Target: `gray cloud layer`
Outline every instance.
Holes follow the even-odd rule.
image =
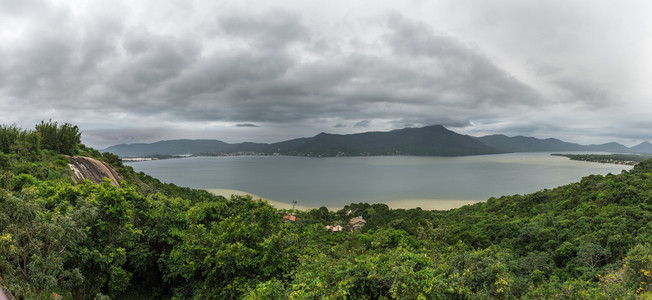
[[[602,28],[582,29],[581,25],[595,25],[606,9],[582,1],[556,2],[559,6],[505,0],[491,5],[475,0],[461,6],[445,0],[433,6],[419,2],[385,7],[370,1],[373,9],[360,13],[348,10],[348,4],[336,1],[330,8],[311,8],[297,1],[274,6],[257,2],[254,10],[236,2],[217,4],[200,0],[185,2],[120,3],[88,2],[0,1],[0,117],[4,123],[18,123],[28,127],[44,118],[78,123],[85,131],[86,142],[100,147],[127,141],[144,141],[183,137],[208,137],[237,140],[276,140],[333,130],[342,133],[434,124],[443,124],[459,131],[476,134],[500,132],[540,136],[561,136],[578,141],[596,139],[646,140],[651,138],[643,129],[651,123],[642,117],[628,134],[622,134],[632,123],[632,117],[619,116],[633,107],[649,112],[648,91],[633,83],[651,73],[637,69],[631,61],[638,59],[642,69],[652,63],[644,55],[624,60],[629,69],[616,65],[620,52],[612,44],[615,35],[652,51],[650,38],[628,32],[651,24],[637,16],[611,34]],[[587,45],[603,47],[585,55]],[[583,36],[590,33],[603,34],[603,38]],[[622,13],[633,14],[635,9],[625,9]],[[494,5],[504,7],[498,13]],[[570,127],[578,134],[569,134]]]

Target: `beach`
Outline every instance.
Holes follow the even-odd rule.
[[[439,199],[425,199],[400,199],[383,202],[382,203],[386,204],[392,209],[411,209],[419,207],[424,210],[448,210],[458,208],[466,205],[470,205],[484,201],[477,200],[461,200]],[[282,202],[264,198],[253,194],[238,190],[228,189],[214,189],[204,189],[211,193],[228,198],[232,195],[241,196],[250,196],[254,199],[258,199],[266,201],[275,208],[280,209],[292,209],[292,203]],[[317,207],[302,205],[298,203],[295,205],[295,209],[306,211],[317,208]],[[322,205],[327,207],[331,211],[336,211],[344,207],[331,207],[327,205]],[[354,201],[351,203],[366,202],[364,201]]]
[[[251,196],[255,200],[262,200],[266,201],[276,209],[292,209],[292,203],[288,203],[276,201],[269,199],[264,198],[253,194],[238,190],[228,189],[221,189],[213,188],[211,189],[204,189],[207,191],[215,195],[222,196],[229,199],[232,195],[239,196]],[[309,210],[314,207],[304,206],[299,204],[295,204],[295,209],[304,210]]]

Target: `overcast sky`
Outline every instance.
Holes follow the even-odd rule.
[[[652,138],[652,2],[648,0],[617,1],[585,0],[524,1],[520,0],[457,0],[431,1],[411,0],[251,1],[167,0],[145,1],[0,0],[0,122],[30,129],[42,119],[78,124],[85,144],[100,149],[111,145],[181,138],[205,138],[236,142],[273,142],[298,137],[313,136],[320,132],[347,133],[441,124],[456,132],[478,136],[497,133],[561,139],[585,144],[615,141],[630,146]]]

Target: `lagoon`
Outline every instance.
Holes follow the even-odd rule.
[[[162,181],[192,188],[205,189],[221,194],[248,194],[268,200],[277,208],[288,208],[294,200],[298,202],[297,208],[305,209],[325,206],[332,210],[356,202],[385,203],[394,208],[450,209],[504,195],[531,193],[579,181],[582,177],[593,174],[605,175],[609,173],[617,174],[624,170],[630,170],[631,166],[574,161],[547,153],[512,153],[508,154],[456,157],[430,157],[396,156],[311,158],[282,156],[196,157],[127,163],[137,171],[142,171]]]

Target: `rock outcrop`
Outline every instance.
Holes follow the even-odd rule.
[[[79,181],[89,179],[95,183],[101,183],[105,178],[109,178],[115,186],[120,186],[118,181],[123,180],[123,177],[117,173],[115,169],[111,165],[93,158],[78,156],[71,156],[69,166],[72,172],[72,177],[75,181]]]

